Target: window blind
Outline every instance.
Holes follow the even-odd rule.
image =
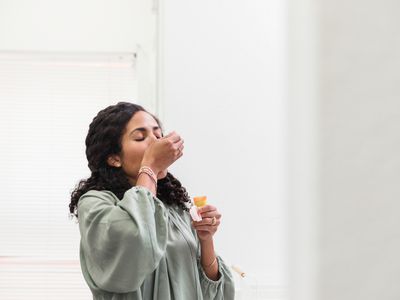
[[[65,298],[90,299],[90,294],[81,274],[79,264],[79,232],[77,223],[69,218],[68,208],[70,193],[79,180],[89,176],[84,142],[90,123],[99,110],[119,101],[128,101],[137,103],[146,107],[146,103],[136,101],[138,92],[135,54],[131,53],[96,54],[92,53],[11,53],[0,52],[0,132],[1,142],[0,153],[2,160],[0,171],[1,201],[0,216],[0,299],[39,299],[61,299]]]

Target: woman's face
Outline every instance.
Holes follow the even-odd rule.
[[[108,162],[111,165],[115,167],[121,167],[127,175],[129,180],[132,185],[135,185],[137,178],[137,174],[140,168],[142,159],[145,151],[153,141],[162,137],[162,132],[157,122],[149,113],[142,111],[137,111],[127,124],[122,137],[122,150],[120,155],[114,155],[109,157]]]

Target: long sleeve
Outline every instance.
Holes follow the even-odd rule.
[[[200,283],[203,295],[204,300],[224,300],[231,300],[235,299],[235,295],[234,280],[232,275],[228,267],[220,256],[217,256],[218,266],[220,277],[216,282],[208,278],[203,269],[200,262],[200,257],[197,262],[200,278]]]
[[[191,225],[191,220],[188,214],[185,214],[182,216],[186,223],[189,227],[192,233],[197,245],[197,267],[199,275],[200,285],[203,297],[204,300],[235,300],[235,292],[234,279],[231,272],[229,267],[221,257],[217,255],[218,266],[218,270],[220,275],[219,279],[215,281],[208,278],[201,264],[201,249],[200,242],[194,229]]]
[[[84,273],[96,288],[110,292],[119,293],[125,293],[135,291],[139,288],[147,276],[153,272],[157,267],[166,250],[168,231],[168,214],[162,202],[155,197],[146,189],[142,187],[133,187],[125,193],[122,200],[118,201],[113,193],[106,191],[89,191],[80,198],[78,205],[79,226],[81,237],[81,259],[84,263]]]

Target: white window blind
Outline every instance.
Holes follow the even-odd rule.
[[[83,280],[79,265],[79,234],[78,225],[68,217],[68,205],[70,201],[70,192],[80,179],[89,177],[84,142],[90,123],[99,110],[119,101],[136,102],[146,107],[146,103],[136,101],[138,92],[135,54],[45,53],[0,53],[0,128],[2,165],[0,169],[1,200],[0,217],[0,299],[80,299],[90,299],[90,293]]]

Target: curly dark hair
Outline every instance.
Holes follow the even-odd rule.
[[[107,190],[112,192],[121,200],[125,192],[132,187],[125,173],[122,169],[109,166],[106,159],[111,155],[120,153],[122,149],[122,136],[125,129],[126,125],[136,112],[140,111],[144,111],[148,113],[142,106],[136,104],[125,102],[119,102],[115,105],[112,105],[100,111],[89,126],[89,130],[85,140],[86,148],[86,155],[91,175],[89,178],[80,180],[71,194],[71,201],[69,205],[69,210],[72,216],[78,217],[77,205],[81,196],[90,190]],[[158,180],[157,198],[167,205],[175,204],[187,211],[185,204],[191,200],[186,190],[176,178],[172,174],[168,172],[166,177]],[[158,118],[151,114],[161,128],[161,123]]]

